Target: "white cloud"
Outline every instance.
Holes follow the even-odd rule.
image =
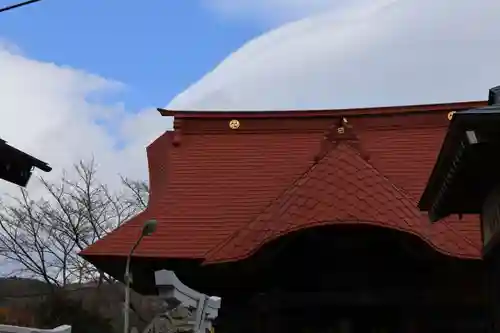
[[[353,1],[351,0],[240,0],[236,1],[232,0],[205,0],[204,4],[219,14],[229,18],[257,21],[269,25],[275,25],[295,20],[312,15],[324,12],[323,11],[342,7]],[[363,0],[367,2],[372,0]]]
[[[252,41],[230,56],[214,70],[171,102],[169,108],[188,109],[257,110],[307,108],[332,108],[443,102],[486,98],[486,89],[500,82],[500,67],[496,65],[500,55],[500,38],[497,33],[497,14],[500,10],[500,2],[493,0],[472,1],[468,0],[369,0],[335,1],[245,1],[240,3],[254,10],[283,9],[283,13],[325,13],[283,26]],[[23,55],[16,45],[0,39],[0,136],[11,144],[48,162],[55,168],[47,177],[58,178],[63,168],[68,168],[79,159],[94,156],[101,166],[101,178],[115,183],[117,173],[139,178],[147,176],[145,146],[172,125],[171,121],[160,117],[153,108],[133,114],[126,111],[121,103],[101,103],[94,95],[119,93],[123,84],[81,71],[31,59]],[[0,192],[16,190],[14,186],[0,181]],[[120,143],[125,143],[124,149],[116,149]],[[36,188],[36,182],[31,182],[29,188]],[[97,121],[105,122],[108,126],[99,125]],[[206,0],[217,1],[222,6],[224,0]]]
[[[445,102],[486,99],[488,87],[500,84],[500,39],[497,14],[500,10],[500,0],[370,0],[347,0],[322,14],[291,23],[251,41],[226,59],[219,66],[172,101],[168,107],[176,109],[209,110],[256,110],[310,108],[336,108]],[[283,4],[284,2],[269,1],[274,4]]]
[[[71,169],[72,164],[81,159],[88,159],[94,156],[99,166],[100,179],[104,180],[112,185],[118,183],[117,173],[132,177],[147,179],[147,163],[145,151],[146,145],[171,126],[171,121],[160,116],[154,109],[147,109],[135,114],[127,112],[120,103],[100,103],[98,96],[117,93],[123,88],[123,84],[81,71],[48,63],[40,62],[23,56],[18,48],[11,43],[0,40],[0,137],[15,147],[27,152],[42,160],[46,161],[55,169],[47,175],[39,170],[35,173],[55,180],[61,176],[62,168]],[[0,193],[11,193],[17,190],[16,186],[0,181]],[[33,191],[38,190],[36,181],[31,181],[27,187]],[[118,149],[117,145],[126,142],[124,149]]]

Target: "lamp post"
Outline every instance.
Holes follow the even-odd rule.
[[[124,333],[129,333],[129,319],[130,297],[130,286],[132,278],[130,271],[131,258],[135,250],[145,236],[149,236],[155,232],[157,224],[157,220],[148,220],[143,224],[140,236],[136,241],[132,247],[127,257],[124,279],[125,285],[125,291],[124,314]]]

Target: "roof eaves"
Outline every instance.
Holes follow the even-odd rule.
[[[162,116],[167,116],[183,118],[213,119],[230,117],[243,119],[248,118],[294,118],[317,117],[345,116],[362,115],[389,115],[407,113],[458,111],[474,108],[483,107],[487,105],[487,101],[470,101],[468,102],[442,103],[438,104],[415,105],[359,108],[339,109],[294,110],[255,110],[235,111],[209,110],[205,111],[197,110],[176,110],[161,108],[156,108]]]
[[[48,164],[26,153],[7,144],[5,140],[0,139],[0,179],[2,179],[20,186],[26,186],[32,174],[32,169],[35,167],[45,172],[49,172],[53,169]]]
[[[4,140],[0,139],[0,149],[4,149],[6,153],[11,154],[17,158],[21,158],[25,161],[31,164],[32,166],[37,168],[45,172],[49,172],[53,169],[47,163],[36,158],[22,151],[7,144],[8,143]]]
[[[497,87],[490,90],[489,103],[490,105],[457,112],[453,117],[433,170],[418,205],[420,210],[428,212],[431,222],[435,222],[451,214],[479,214],[481,209],[481,203],[484,197],[490,189],[495,180],[500,180],[496,175],[500,160],[495,158],[497,149],[500,145],[500,136],[497,129],[500,123],[500,104],[495,104],[500,94],[500,89]]]

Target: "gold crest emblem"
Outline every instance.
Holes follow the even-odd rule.
[[[240,122],[238,120],[234,119],[230,121],[229,122],[229,127],[234,130],[238,129],[240,126]]]

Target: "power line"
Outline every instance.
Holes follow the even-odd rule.
[[[0,8],[0,13],[4,12],[17,8],[24,6],[41,1],[43,0],[29,0],[27,1],[26,1],[12,5],[6,7]]]

